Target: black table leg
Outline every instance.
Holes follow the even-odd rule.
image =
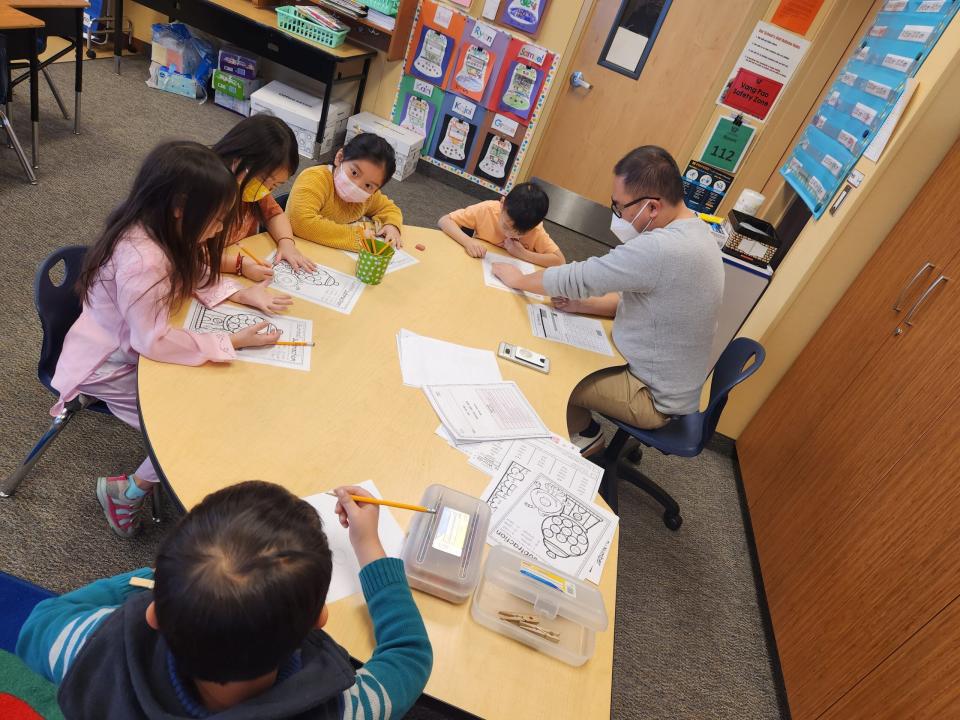
[[[322,144],[326,130],[326,125],[328,116],[329,106],[332,94],[333,80],[332,76],[328,76],[325,80],[324,85],[324,91],[323,100],[319,131],[318,129],[317,143]]]
[[[74,133],[80,135],[80,122],[82,83],[83,45],[83,8],[78,8],[75,12],[76,17],[75,34],[75,112]]]
[[[120,74],[120,64],[124,45],[123,36],[123,0],[115,0],[114,5],[114,45],[115,67],[116,74]]]
[[[39,31],[35,29],[30,32],[31,48],[29,59],[30,93],[32,135],[32,162],[34,169],[39,167],[39,66],[38,50],[39,44]]]
[[[362,73],[358,86],[356,99],[353,114],[355,115],[359,113],[361,109],[362,101],[368,76],[369,69],[371,62],[371,58],[367,57],[364,61]]]

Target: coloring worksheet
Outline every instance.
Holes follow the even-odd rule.
[[[494,254],[488,252],[482,259],[482,268],[484,281],[486,286],[509,292],[520,294],[525,294],[527,297],[541,301],[545,299],[542,295],[527,292],[527,293],[512,289],[503,284],[497,277],[493,275],[492,269],[493,263],[505,263],[517,266],[524,274],[529,274],[536,271],[537,267],[530,263],[507,255]]]
[[[560,448],[548,439],[512,440],[502,453],[479,453],[471,455],[469,463],[495,477],[501,477],[508,464],[516,464],[536,473],[541,474],[569,488],[579,496],[587,500],[592,500],[598,490],[603,474],[603,468],[576,454]]]
[[[226,332],[235,333],[247,327],[266,321],[270,323],[269,331],[275,328],[282,330],[281,341],[312,342],[312,321],[283,315],[267,315],[251,308],[225,303],[210,310],[193,299],[184,324],[185,329],[200,333]],[[237,360],[306,371],[310,370],[311,352],[312,348],[308,346],[290,346],[273,345],[237,350]]]
[[[618,520],[616,516],[589,501],[582,500],[565,488],[549,480],[540,478],[528,483],[512,497],[512,501],[493,518],[489,537],[494,543],[504,545],[531,556],[563,572],[582,579],[590,575],[600,553],[604,551],[603,543]]]
[[[274,280],[269,286],[277,290],[329,308],[344,314],[351,313],[364,287],[363,283],[355,277],[318,264],[316,270],[312,273],[302,270],[294,271],[285,260],[272,265],[274,272]],[[272,264],[275,252],[266,259]]]
[[[420,263],[418,259],[401,249],[397,249],[391,259],[386,271],[386,274]],[[344,253],[355,260],[358,260],[358,253],[344,250]]]
[[[601,322],[597,319],[561,312],[551,307],[539,304],[531,304],[526,307],[533,334],[537,337],[569,345],[612,357],[614,354]]]

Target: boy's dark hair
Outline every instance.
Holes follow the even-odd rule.
[[[529,182],[516,185],[505,198],[503,209],[507,214],[518,232],[524,233],[534,228],[543,221],[549,211],[549,198],[540,186],[534,183]]]
[[[210,494],[181,520],[160,546],[156,562],[154,597],[159,629],[183,673],[193,678],[222,683],[254,679],[275,669],[297,649],[321,615],[332,575],[332,555],[316,509],[278,485],[250,480]]]
[[[109,214],[104,230],[87,252],[77,287],[80,297],[86,297],[103,267],[111,258],[118,242],[127,230],[139,223],[163,251],[170,264],[169,291],[165,301],[169,308],[175,308],[198,288],[214,284],[219,281],[221,256],[234,219],[233,209],[237,200],[237,182],[218,156],[207,147],[192,141],[168,141],[160,144],[145,158],[134,180],[128,197]],[[198,245],[198,239],[221,212],[225,213],[223,231],[210,240]],[[175,217],[174,210],[180,210],[181,218]]]
[[[385,139],[373,133],[360,133],[348,142],[343,148],[343,160],[367,160],[382,167],[385,175],[381,188],[385,186],[396,170],[396,159],[394,150]]]
[[[673,205],[681,203],[684,198],[684,189],[680,171],[673,157],[662,146],[646,145],[634,149],[617,162],[614,168],[614,174],[623,178],[627,189],[637,196],[650,196],[660,198],[667,203]]]

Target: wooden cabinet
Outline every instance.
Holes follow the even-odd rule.
[[[740,438],[738,452],[769,607],[793,719],[819,718],[859,684],[960,594],[960,408],[955,401],[960,394],[960,247],[951,208],[960,178],[960,143],[956,144]],[[849,706],[845,718],[878,717]]]

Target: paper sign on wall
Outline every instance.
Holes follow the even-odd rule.
[[[759,74],[746,69],[740,68],[728,86],[722,98],[722,104],[747,113],[761,120],[765,119],[777,98],[783,86],[781,83]]]
[[[781,0],[781,1],[771,20],[772,24],[801,35],[805,35],[809,29],[823,4],[824,0]]]
[[[512,137],[517,133],[519,125],[518,123],[500,114],[495,114],[491,124],[492,129]]]
[[[451,9],[441,5],[437,5],[434,17],[434,22],[439,26],[443,28],[448,28],[453,17],[453,12]]]
[[[685,203],[688,208],[696,212],[703,212],[709,214],[714,214],[733,181],[733,175],[708,166],[696,161],[690,161],[683,175]]]
[[[700,158],[701,162],[705,163],[717,168],[731,172],[736,172],[755,133],[755,129],[732,118],[720,118],[714,128]]]

